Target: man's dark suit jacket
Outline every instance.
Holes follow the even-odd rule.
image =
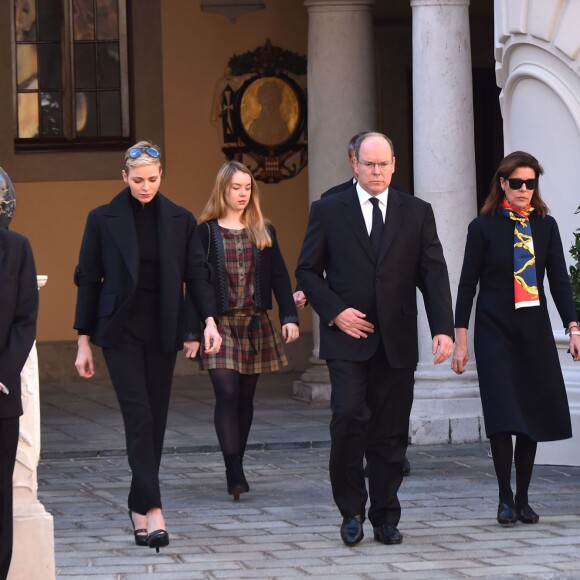
[[[0,380],[10,391],[10,395],[0,394],[0,418],[12,418],[20,416],[22,412],[20,374],[35,341],[38,307],[38,292],[35,265],[29,242],[23,235],[0,228]]]
[[[343,183],[334,186],[325,191],[321,196],[321,199],[348,189],[353,186],[353,177],[347,181]]]
[[[418,359],[416,287],[422,292],[432,334],[455,335],[448,273],[431,206],[425,201],[389,188],[385,227],[378,262],[375,258],[355,187],[312,203],[308,225],[296,272],[299,287],[303,290],[320,318],[320,358],[362,361],[371,359],[382,337],[389,364],[394,368],[415,368]],[[375,332],[365,339],[356,339],[349,336],[332,323],[336,316],[350,306],[367,314],[367,319],[375,324]]]
[[[78,290],[74,329],[91,334],[91,341],[100,347],[116,347],[128,318],[137,286],[139,262],[139,250],[130,201],[130,191],[127,187],[108,204],[98,207],[89,213],[81,248],[79,263],[75,272],[75,280]],[[160,285],[160,337],[162,350],[169,353],[183,348],[183,282],[187,283],[188,289],[202,320],[217,315],[213,289],[209,281],[209,273],[197,229],[197,224],[191,212],[175,204],[158,192],[156,196],[159,249]]]

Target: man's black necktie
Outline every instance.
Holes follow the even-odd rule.
[[[384,225],[382,213],[379,207],[379,200],[373,197],[369,199],[373,206],[372,221],[372,225],[370,235],[371,244],[372,244],[376,259],[378,257]]]

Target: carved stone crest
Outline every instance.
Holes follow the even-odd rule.
[[[246,165],[257,179],[269,183],[275,183],[295,176],[307,165],[306,64],[306,57],[274,46],[267,40],[265,45],[253,51],[231,57],[225,75],[217,84],[213,119],[219,131],[221,147],[228,159],[234,159]]]

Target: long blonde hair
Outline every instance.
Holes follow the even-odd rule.
[[[263,215],[260,207],[259,190],[256,181],[247,167],[236,161],[231,160],[224,163],[218,171],[211,194],[199,218],[199,222],[203,223],[213,219],[217,220],[225,216],[227,212],[225,197],[226,191],[231,182],[235,172],[242,172],[250,176],[251,182],[251,193],[249,202],[242,215],[241,219],[253,244],[260,250],[272,246],[272,238],[268,228],[269,222]]]

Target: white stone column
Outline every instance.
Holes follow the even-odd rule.
[[[308,45],[308,97],[309,201],[317,200],[323,192],[334,185],[346,181],[352,173],[347,163],[347,148],[350,138],[359,132],[376,129],[376,109],[372,11],[375,0],[306,0],[305,4],[309,14]],[[330,385],[325,362],[318,359],[319,341],[318,317],[313,313],[313,332],[314,352],[310,361],[313,365],[294,385],[294,396],[312,402],[330,399]]]
[[[416,195],[432,204],[449,271],[452,294],[455,301],[463,257],[467,225],[477,215],[476,194],[471,55],[468,10],[470,0],[411,0],[412,14],[414,187]],[[411,418],[411,439],[416,443],[463,442],[479,440],[482,414],[473,355],[474,346],[470,345],[471,360],[464,375],[458,376],[451,371],[449,362],[434,367],[431,351],[432,340],[421,295],[418,291],[420,359],[416,373],[415,401]]]
[[[40,418],[39,377],[36,345],[35,343],[21,373],[22,400],[24,413],[20,420],[20,429],[16,463],[13,477],[14,497],[14,540],[13,555],[8,580],[50,580],[55,578],[55,560],[53,518],[39,501],[37,493],[38,488],[37,469],[40,457]],[[38,288],[45,286],[48,276],[38,276]]]

